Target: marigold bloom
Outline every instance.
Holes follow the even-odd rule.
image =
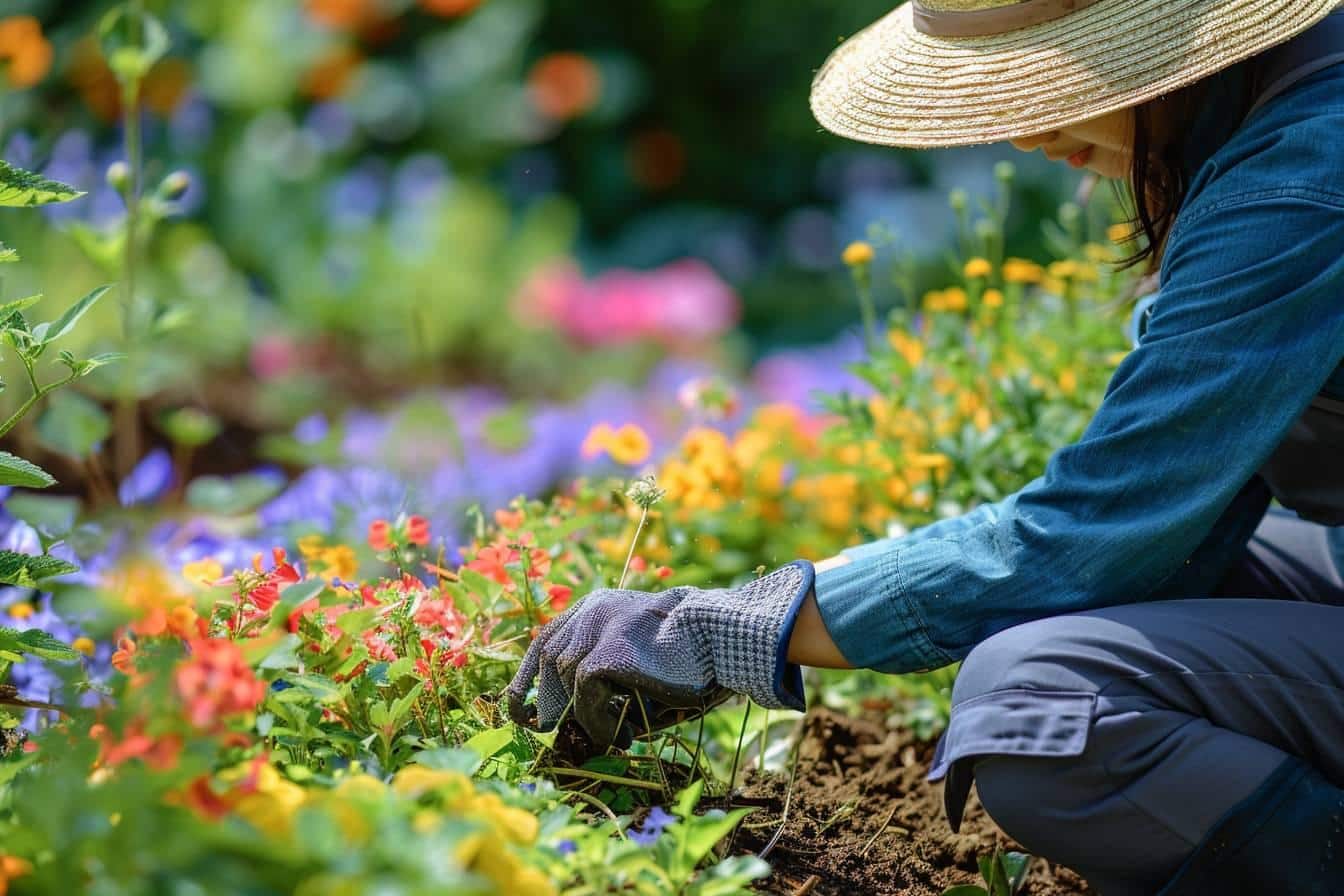
[[[223,569],[219,562],[211,558],[204,558],[197,561],[186,563],[182,568],[181,572],[183,577],[194,584],[205,587],[213,585],[223,577]]]
[[[219,727],[222,717],[253,711],[265,696],[266,685],[256,678],[237,644],[225,639],[213,638],[193,640],[190,645],[191,655],[174,668],[174,684],[185,706],[189,722],[200,730],[212,730]]]
[[[1071,368],[1065,368],[1059,373],[1058,381],[1061,391],[1067,395],[1071,395],[1076,392],[1078,384],[1078,380],[1076,372]]]
[[[1017,258],[1011,258],[1003,263],[1002,273],[1005,281],[1011,283],[1038,283],[1044,277],[1044,270],[1040,265],[1028,260]]]
[[[581,452],[586,458],[604,452],[617,462],[629,466],[635,466],[647,460],[652,450],[651,440],[642,428],[634,424],[626,424],[618,430],[605,423],[600,423],[593,428],[585,439],[581,447]]]
[[[40,23],[33,16],[21,15],[0,20],[0,73],[13,89],[24,89],[33,86],[42,80],[50,69],[53,55],[52,46],[43,34]]]
[[[86,636],[82,636],[75,639],[71,644],[71,648],[90,657],[95,652],[96,646],[95,642],[90,638]]]
[[[993,268],[989,261],[980,257],[976,257],[967,261],[963,270],[964,275],[968,278],[983,278],[989,276],[992,272]]]
[[[984,307],[994,309],[1001,308],[1004,303],[1004,295],[999,289],[989,289],[984,292],[981,300]]]
[[[18,620],[23,620],[29,618],[35,613],[35,609],[30,603],[24,602],[20,602],[10,606],[7,611],[8,615],[12,618]]]
[[[888,335],[890,344],[906,361],[912,367],[918,367],[924,357],[924,346],[920,340],[899,329],[892,329]]]
[[[848,245],[842,253],[842,262],[849,267],[861,267],[871,264],[875,257],[875,252],[871,244],[864,241],[857,241]]]

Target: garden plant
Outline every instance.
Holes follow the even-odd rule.
[[[1079,437],[1128,344],[1124,331],[1138,284],[1119,267],[1130,234],[1110,197],[1085,191],[1022,230],[1013,197],[1035,192],[1007,162],[979,194],[959,189],[939,201],[952,230],[935,256],[915,257],[900,230],[878,225],[828,256],[851,332],[812,357],[765,351],[750,366],[732,331],[744,313],[729,281],[700,259],[589,273],[568,257],[578,229],[574,205],[550,196],[517,211],[481,179],[450,187],[425,150],[397,162],[405,202],[389,215],[299,217],[320,182],[353,206],[364,188],[333,141],[344,78],[380,79],[391,129],[405,76],[418,34],[387,23],[435,23],[434,41],[469,41],[475,29],[530,28],[540,12],[526,3],[425,0],[397,4],[297,3],[321,28],[295,44],[315,65],[276,73],[304,91],[311,129],[274,110],[239,124],[274,86],[244,75],[214,126],[239,132],[213,142],[181,121],[155,122],[187,27],[152,2],[109,4],[68,22],[72,66],[101,74],[79,82],[119,132],[113,159],[97,158],[98,184],[64,185],[51,143],[0,163],[0,205],[22,206],[0,263],[39,249],[19,279],[86,296],[56,315],[39,295],[0,293],[0,325],[9,369],[0,458],[0,893],[732,894],[736,893],[1083,894],[1078,878],[1020,853],[977,811],[955,837],[936,827],[939,799],[921,775],[948,714],[955,668],[906,677],[815,672],[814,705],[804,717],[730,700],[696,721],[642,717],[642,700],[628,703],[635,739],[628,749],[597,748],[571,720],[542,735],[511,722],[502,695],[539,628],[595,589],[741,585],[788,558],[822,559],[845,547],[910,531],[1005,497],[1042,472],[1053,450]],[[245,40],[268,42],[274,9],[199,3],[186,21],[215,35],[202,67],[227,81]],[[36,16],[0,18],[2,108],[25,109],[51,47]],[[35,207],[72,199],[103,190],[116,207],[108,221],[40,216]],[[191,175],[147,155],[145,127],[196,148],[202,169]],[[466,133],[453,147],[464,172],[522,134]],[[190,220],[190,200],[203,183],[220,191],[214,231]],[[553,115],[576,88],[565,58],[551,61]],[[454,83],[425,62],[444,115],[452,127]],[[508,74],[477,60],[500,98]],[[386,185],[387,163],[364,174]],[[311,180],[284,167],[310,163]]]

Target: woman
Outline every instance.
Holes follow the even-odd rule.
[[[1344,578],[1344,412],[1344,13],[1331,15],[1338,0],[914,0],[840,46],[816,77],[811,105],[822,125],[843,136],[886,145],[932,147],[1003,140],[1112,178],[1129,178],[1147,258],[1161,285],[1143,309],[1141,334],[1080,441],[1054,454],[1044,475],[1005,500],[900,537],[862,546],[815,566],[801,560],[736,590],[675,589],[657,594],[593,593],[539,633],[508,693],[514,718],[551,727],[568,708],[597,741],[627,743],[632,730],[619,694],[636,692],[660,719],[740,692],[767,706],[803,707],[800,665],[910,672],[964,660],[931,777],[944,778],[949,820],[956,829],[972,782],[994,821],[1031,851],[1079,870],[1102,894],[1344,894]],[[538,675],[535,716],[523,702]]]

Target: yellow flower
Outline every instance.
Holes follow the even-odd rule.
[[[1131,241],[1134,235],[1132,226],[1125,223],[1118,223],[1110,226],[1107,230],[1107,237],[1114,243],[1121,244]]]
[[[964,275],[968,278],[984,278],[991,274],[993,269],[991,263],[985,259],[978,256],[967,261],[963,270]]]
[[[924,357],[924,347],[921,341],[900,329],[893,329],[888,334],[890,344],[905,360],[912,367],[918,367]]]
[[[947,455],[936,452],[929,453],[913,453],[907,457],[907,461],[914,469],[944,470],[951,467],[952,461]]]
[[[35,613],[35,608],[30,604],[25,602],[21,602],[10,606],[7,612],[10,617],[17,620],[23,620],[29,618]]]
[[[1017,258],[1011,258],[1004,262],[1002,270],[1004,281],[1012,283],[1038,283],[1045,273],[1040,265],[1028,260]]]
[[[294,815],[305,802],[307,794],[303,788],[284,777],[268,762],[257,769],[256,789],[242,796],[234,807],[234,813],[251,824],[260,831],[274,837],[288,836],[292,828]],[[222,774],[220,778],[226,778],[228,774]]]
[[[1098,263],[1110,261],[1115,257],[1113,251],[1098,243],[1090,242],[1083,246],[1084,256],[1089,262]]]
[[[589,432],[581,447],[581,452],[586,458],[605,452],[617,462],[629,466],[637,465],[646,461],[652,450],[651,442],[645,431],[635,424],[627,424],[617,430],[605,423],[599,423]]]
[[[205,558],[198,561],[190,562],[182,566],[182,574],[185,579],[194,584],[202,586],[209,586],[223,576],[222,565],[212,558]]]
[[[71,647],[75,650],[89,656],[94,654],[96,647],[95,642],[91,639],[85,636],[81,636],[72,642]]]
[[[847,246],[842,255],[843,263],[851,267],[861,267],[871,264],[875,256],[874,249],[869,243],[862,241],[856,241]]]
[[[1048,268],[1048,272],[1051,277],[1062,279],[1066,279],[1075,276],[1078,270],[1078,264],[1072,260],[1067,259],[1052,262]]]
[[[989,429],[989,426],[992,421],[989,414],[989,408],[982,407],[975,409],[975,415],[970,421],[975,424],[975,428],[983,432]]]
[[[966,291],[959,287],[952,287],[945,290],[943,294],[946,305],[946,309],[952,311],[965,311],[968,306],[968,297]]]
[[[445,790],[450,790],[456,793],[471,792],[473,788],[470,779],[462,773],[450,770],[433,769],[423,765],[413,764],[398,771],[392,778],[391,789],[397,794],[413,798],[417,798],[426,793]]]
[[[1077,375],[1072,368],[1065,368],[1060,372],[1058,380],[1060,388],[1065,394],[1070,395],[1075,393],[1078,384]]]

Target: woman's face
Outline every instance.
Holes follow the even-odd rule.
[[[1110,178],[1123,178],[1129,175],[1132,165],[1132,110],[1122,109],[1087,121],[1056,130],[1009,141],[1015,148],[1029,153],[1040,148],[1049,159],[1066,161],[1075,168],[1086,168],[1102,176]]]

